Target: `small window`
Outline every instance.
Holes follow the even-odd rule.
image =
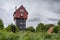
[[[21,21],[20,24],[23,24]]]
[[[26,24],[25,22],[24,24]]]
[[[24,12],[24,10],[22,9],[20,9],[20,12]]]
[[[21,16],[23,16],[23,13],[21,13]]]
[[[20,28],[22,28],[21,26]]]

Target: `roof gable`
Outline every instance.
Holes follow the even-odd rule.
[[[15,16],[15,18],[22,18],[21,16],[21,13],[23,13],[23,18],[27,18],[28,15],[28,13],[25,8],[23,7],[23,5],[21,5],[18,9],[16,9],[16,11],[14,12],[13,16]],[[21,10],[21,11],[20,10]],[[24,11],[23,10],[24,10]],[[23,11],[23,12],[22,12]]]
[[[21,8],[22,9],[28,14],[28,13],[22,4],[15,12],[15,14],[18,10],[19,12]]]

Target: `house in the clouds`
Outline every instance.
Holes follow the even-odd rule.
[[[26,28],[26,21],[28,17],[28,13],[24,7],[23,6],[22,4],[18,9],[17,8],[13,15],[14,16],[14,20],[16,24],[17,27],[21,30],[27,29]]]

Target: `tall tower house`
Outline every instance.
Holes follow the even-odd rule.
[[[22,4],[20,8],[19,6],[18,10],[17,8],[13,15],[16,26],[21,30],[27,29],[26,28],[26,21],[28,17],[28,13],[24,7],[23,6]]]

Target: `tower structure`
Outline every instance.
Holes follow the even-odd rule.
[[[24,7],[23,6],[22,4],[18,9],[17,8],[13,15],[16,26],[21,30],[26,29],[26,21],[28,17],[28,13]]]

